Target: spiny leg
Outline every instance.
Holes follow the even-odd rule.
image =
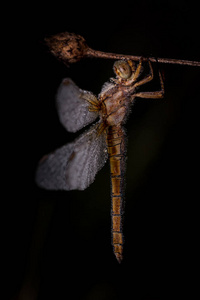
[[[164,96],[164,84],[162,76],[159,70],[159,76],[160,80],[161,90],[152,92],[142,92],[134,94],[134,99],[135,97],[146,98],[155,98],[153,99],[159,98],[163,98]]]
[[[141,58],[138,65],[136,70],[134,74],[133,73],[132,82],[136,81],[140,74],[142,65],[143,58]]]
[[[131,79],[125,80],[127,81],[123,84],[128,85],[130,85],[136,81],[140,74],[142,65],[143,58],[141,56],[141,58],[138,65],[137,66],[136,71],[132,73],[131,77],[129,78]],[[131,66],[132,71],[133,70],[133,66]],[[130,66],[130,61],[129,64]]]
[[[134,88],[142,85],[152,80],[153,80],[154,75],[153,73],[153,69],[152,65],[150,61],[148,61],[150,70],[150,74],[143,79],[134,84]]]

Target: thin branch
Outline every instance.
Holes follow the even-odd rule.
[[[84,57],[94,57],[108,59],[129,59],[134,61],[138,61],[141,57],[141,56],[128,55],[111,53],[95,50],[91,48],[87,45],[85,40],[82,36],[72,33],[64,32],[66,33],[61,33],[50,37],[45,39],[46,42],[49,47],[51,52],[59,59],[63,61],[63,62],[67,64],[69,63],[73,63],[78,61]],[[150,60],[152,62],[166,63],[171,64],[175,64],[193,66],[200,66],[200,61],[195,61],[185,60],[165,58],[158,58],[150,57],[146,58],[142,57],[144,61]]]
[[[129,59],[134,61],[138,61],[141,57],[141,56],[128,55],[111,53],[94,50],[90,48],[88,48],[87,52],[87,56],[90,57],[95,57],[109,59]],[[194,66],[200,66],[200,62],[196,61],[184,60],[177,59],[161,58],[157,58],[151,57],[145,58],[143,57],[144,62],[146,60],[150,60],[151,62],[155,62],[173,64],[185,65]]]

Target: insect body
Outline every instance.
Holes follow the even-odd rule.
[[[89,186],[94,180],[96,174],[104,165],[108,157],[110,161],[111,181],[112,188],[111,189],[112,207],[111,211],[112,221],[112,239],[113,249],[118,262],[122,261],[123,243],[122,220],[124,201],[124,191],[126,151],[125,132],[123,126],[126,120],[135,97],[150,98],[162,98],[164,94],[164,86],[161,74],[159,72],[161,90],[154,92],[136,92],[136,88],[152,80],[153,78],[153,71],[151,63],[149,62],[150,74],[139,81],[138,79],[141,73],[142,58],[137,66],[130,60],[122,60],[114,62],[114,71],[117,78],[111,78],[110,82],[105,84],[97,97],[90,92],[81,90],[75,85],[71,79],[64,79],[58,91],[57,98],[57,107],[60,120],[63,125],[68,131],[75,132],[87,125],[94,122],[98,116],[100,118],[93,126],[74,141],[58,149],[54,152],[44,157],[39,164],[36,175],[36,181],[38,185],[46,189],[83,190]]]

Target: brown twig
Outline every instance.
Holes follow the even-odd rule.
[[[85,40],[82,36],[72,33],[64,32],[66,33],[61,33],[45,39],[46,42],[49,47],[51,52],[59,59],[63,61],[63,62],[67,64],[69,63],[73,63],[78,61],[84,57],[94,57],[108,59],[129,59],[135,61],[137,61],[142,57],[140,56],[129,55],[110,53],[96,50],[92,49],[87,45]],[[178,59],[160,58],[149,57],[147,58],[143,58],[144,61],[149,60],[152,62],[166,63],[171,64],[175,64],[193,66],[200,66],[200,62],[198,61],[182,60]]]

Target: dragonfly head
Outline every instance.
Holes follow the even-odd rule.
[[[135,66],[133,62],[129,60],[128,61],[124,60],[119,60],[115,62],[113,68],[116,75],[118,77],[122,79],[129,79],[134,71],[135,71]]]

